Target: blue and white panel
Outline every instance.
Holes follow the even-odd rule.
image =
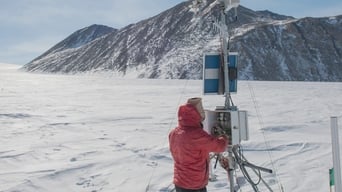
[[[204,83],[203,89],[205,94],[224,94],[225,90],[224,89],[224,83],[223,76],[224,78],[223,70],[224,69],[220,70],[221,59],[221,55],[218,53],[213,53],[209,54],[204,55],[203,79]],[[228,58],[228,67],[229,75],[228,73],[229,81],[229,92],[232,93],[236,93],[237,91],[237,77],[238,57],[238,53],[234,52],[230,52]]]
[[[206,54],[204,57],[203,77],[204,84],[203,91],[204,89],[204,94],[219,94],[219,88],[220,84],[219,79],[219,72],[221,60],[219,54],[213,53],[215,54]]]

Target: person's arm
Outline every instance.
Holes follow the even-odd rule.
[[[224,136],[215,137],[210,135],[204,131],[203,132],[200,139],[199,144],[202,149],[206,149],[209,152],[216,152],[216,153],[220,152],[224,152],[226,148],[228,145],[228,137]]]

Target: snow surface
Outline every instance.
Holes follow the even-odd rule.
[[[202,82],[197,80],[157,80],[116,78],[109,75],[68,75],[34,74],[17,71],[19,66],[0,64],[0,192],[58,192],[62,191],[75,192],[128,192],[135,191],[166,192],[172,188],[173,161],[168,150],[168,133],[177,123],[176,114],[178,107],[190,97],[201,96]],[[274,170],[275,174],[262,173],[264,180],[276,191],[280,191],[281,186],[287,192],[329,192],[329,180],[328,171],[332,166],[330,126],[330,116],[342,117],[342,83],[298,82],[272,82],[240,81],[237,94],[233,95],[233,101],[242,110],[248,110],[249,118],[250,140],[242,143],[244,154],[251,163]],[[226,173],[220,167],[215,170],[218,181],[209,183],[207,190],[221,192],[230,190]],[[202,96],[205,108],[212,109],[223,104],[225,99],[221,96]],[[252,188],[243,178],[242,174],[238,169],[236,176],[242,192],[253,192]],[[267,191],[261,183],[259,191]]]

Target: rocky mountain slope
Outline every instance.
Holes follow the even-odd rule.
[[[202,78],[202,62],[204,53],[220,51],[219,34],[211,21],[218,18],[219,6],[208,6],[204,8],[204,15],[199,20],[189,8],[190,2],[184,2],[155,16],[117,30],[110,28],[94,38],[88,38],[87,32],[83,29],[75,33],[73,38],[69,37],[23,67],[26,71],[62,73],[103,72],[112,73],[116,75],[143,78],[177,78],[198,79]],[[317,81],[342,81],[342,16],[322,18],[308,18],[296,19],[292,17],[279,15],[268,11],[253,11],[240,5],[238,9],[238,20],[235,20],[234,11],[227,15],[231,39],[230,44],[230,51],[239,52],[239,78],[254,80],[294,80]]]

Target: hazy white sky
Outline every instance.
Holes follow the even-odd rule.
[[[186,0],[84,0],[0,0],[0,62],[4,63],[25,64],[41,54],[45,51],[77,30],[93,24],[101,24],[116,28],[120,28],[130,24],[155,15]],[[309,16],[317,17],[338,15],[342,14],[342,0],[294,0],[290,1],[286,0],[241,0],[241,5],[254,10],[269,10],[276,13],[293,16],[298,18]]]

